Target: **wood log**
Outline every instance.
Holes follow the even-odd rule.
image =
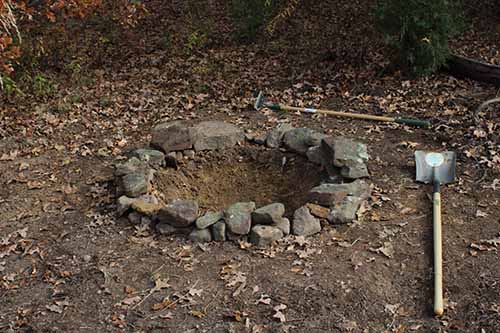
[[[451,55],[451,56],[447,63],[445,70],[452,75],[461,78],[469,78],[478,81],[490,83],[500,87],[500,66],[494,65],[464,57],[456,55]]]

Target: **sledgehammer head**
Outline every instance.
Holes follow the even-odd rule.
[[[258,95],[254,104],[254,109],[258,111],[259,110],[261,109],[264,104],[265,100],[265,98],[262,91],[259,91]]]

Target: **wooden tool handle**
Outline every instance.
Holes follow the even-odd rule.
[[[267,105],[270,109],[278,111],[297,111],[307,113],[317,113],[330,115],[340,117],[369,120],[385,122],[394,122],[414,126],[424,126],[422,127],[430,126],[430,122],[421,120],[405,118],[398,118],[383,116],[377,116],[373,115],[361,114],[346,112],[342,112],[330,110],[310,108],[296,107],[289,106],[277,104]]]
[[[443,298],[442,275],[442,246],[441,213],[441,199],[439,189],[439,185],[436,192],[435,190],[433,196],[433,231],[434,253],[434,313],[439,316],[443,315],[444,310],[443,305]]]
[[[360,114],[345,112],[341,112],[329,110],[297,107],[279,105],[279,110],[286,111],[296,111],[308,113],[318,113],[348,118],[353,118],[371,120],[387,122],[395,122],[395,118],[389,117]]]

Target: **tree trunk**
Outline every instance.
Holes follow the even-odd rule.
[[[469,78],[475,80],[494,84],[500,87],[500,66],[490,64],[456,55],[452,55],[447,63],[447,71],[454,76],[459,77],[465,78]]]

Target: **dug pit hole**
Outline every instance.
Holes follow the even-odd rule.
[[[307,203],[307,196],[310,189],[317,185],[326,177],[319,167],[307,161],[305,157],[290,153],[284,153],[277,149],[268,150],[257,147],[238,147],[218,152],[199,152],[193,159],[184,159],[178,170],[170,169],[164,169],[158,172],[155,178],[155,187],[161,194],[166,203],[178,199],[195,199],[203,210],[221,210],[237,202],[254,201],[258,207],[275,202],[283,203],[286,208],[285,216],[290,217],[297,208]]]

